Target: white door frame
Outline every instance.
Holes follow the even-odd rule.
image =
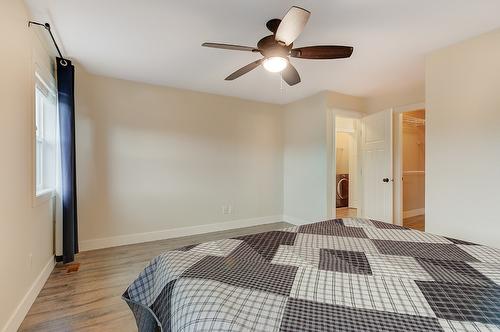
[[[403,184],[402,180],[403,174],[403,145],[402,119],[403,113],[425,109],[425,102],[420,103],[406,105],[394,108],[393,114],[394,148],[394,157],[393,161],[394,167],[394,209],[393,214],[394,224],[403,226]]]
[[[335,108],[331,108],[327,110],[327,182],[327,217],[330,219],[336,218],[336,176],[335,178],[336,170],[336,116],[357,119],[361,119],[365,114],[361,112]],[[362,180],[359,174],[359,169],[360,165],[359,160],[359,134],[360,130],[357,129],[356,136],[358,151],[358,156],[357,171],[358,175],[357,179],[358,185],[357,191],[358,195],[358,206],[361,206],[362,202],[362,196],[359,189]]]

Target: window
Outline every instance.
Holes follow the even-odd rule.
[[[55,90],[41,78],[40,75],[36,74],[35,93],[35,173],[35,187],[36,197],[45,196],[50,196],[55,188],[56,170],[56,101]]]

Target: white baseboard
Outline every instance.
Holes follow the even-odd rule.
[[[417,216],[426,214],[425,213],[425,208],[421,208],[419,209],[415,209],[411,210],[403,211],[403,218],[407,218]]]
[[[282,219],[285,223],[286,222],[299,226],[299,225],[303,225],[311,223],[311,221],[308,221],[298,218],[286,215],[283,215]]]
[[[246,219],[242,219],[224,222],[170,229],[150,232],[121,235],[117,236],[80,241],[80,251],[87,251],[124,245],[140,243],[167,239],[213,232],[253,226],[284,221],[281,215],[277,215],[275,216],[271,216]]]
[[[36,298],[53,270],[55,265],[55,261],[53,256],[52,256],[42,270],[25,295],[20,302],[7,322],[3,327],[1,331],[4,332],[13,332],[17,331]]]

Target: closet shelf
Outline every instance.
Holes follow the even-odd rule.
[[[425,173],[425,171],[403,171],[404,176],[405,174],[407,175],[416,174],[420,174],[424,175]]]

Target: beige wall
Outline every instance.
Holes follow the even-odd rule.
[[[351,139],[352,138],[350,133],[340,132],[336,132],[336,174],[349,174],[349,162]]]
[[[500,29],[463,42],[438,51],[428,56],[426,66],[427,167],[426,196],[426,231],[490,245],[500,248],[500,227],[498,207],[500,200],[500,37]]]
[[[366,107],[366,98],[359,97],[343,94],[333,91],[326,91],[322,93],[326,101],[326,106],[330,109],[336,109],[353,111],[360,112],[364,112]]]
[[[302,222],[326,219],[328,204],[327,199],[328,176],[327,171],[328,167],[327,152],[327,112],[326,101],[323,94],[318,94],[287,105],[285,109],[284,122],[285,137],[284,154],[284,214],[289,221]]]
[[[84,248],[86,241],[104,238],[243,219],[277,216],[282,214],[283,156],[282,108],[275,105],[138,83],[92,75],[79,68],[77,78],[77,162],[80,240]],[[232,205],[232,214],[222,214],[222,205]]]
[[[318,221],[332,216],[335,205],[336,170],[334,156],[334,140],[335,130],[333,117],[335,109],[362,111],[364,99],[333,92],[326,91],[292,103],[285,106],[284,119],[284,207],[283,211],[286,220],[299,223],[304,222]]]
[[[334,93],[321,93],[284,107],[280,106],[113,79],[90,74],[78,67],[77,82],[77,152],[79,196],[80,239],[84,248],[86,242],[98,239],[234,220],[275,216],[284,214],[300,220],[316,220],[327,217],[329,176],[328,169],[327,108],[360,108],[361,103],[357,98]],[[222,214],[222,205],[232,205],[232,215]]]
[[[2,1],[0,13],[0,44],[2,45],[0,55],[0,140],[1,162],[0,183],[0,293],[2,297],[0,304],[0,331],[8,326],[9,330],[16,330],[18,322],[13,315],[32,285],[43,269],[52,260],[53,240],[52,214],[50,200],[42,203],[35,207],[33,203],[33,129],[34,114],[33,101],[34,92],[33,77],[33,59],[35,55],[35,49],[43,49],[33,30],[27,27],[28,16],[23,1]]]
[[[368,98],[365,99],[364,108],[365,113],[373,113],[384,110],[400,106],[404,106],[413,104],[422,103],[425,101],[425,87],[424,83],[413,86],[403,87],[401,90]]]

